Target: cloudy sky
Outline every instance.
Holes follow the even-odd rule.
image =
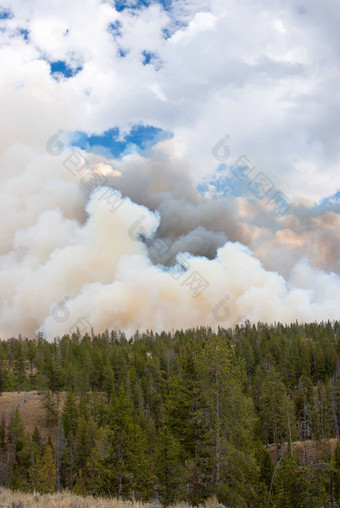
[[[137,329],[170,329],[204,324],[230,326],[246,319],[272,321],[338,319],[340,306],[339,131],[339,93],[340,5],[334,0],[301,2],[297,1],[175,0],[112,1],[84,0],[49,2],[41,0],[4,0],[0,5],[1,74],[0,199],[0,336],[33,335],[39,330],[49,338],[80,327],[81,332],[120,328],[131,334]]]

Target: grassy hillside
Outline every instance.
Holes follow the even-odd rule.
[[[56,432],[56,424],[51,424],[47,427],[46,416],[46,412],[42,406],[42,402],[44,395],[42,392],[32,391],[27,392],[3,392],[2,396],[0,396],[0,417],[4,418],[6,425],[8,425],[16,410],[18,408],[26,428],[31,435],[37,426],[42,437],[45,439],[49,436],[54,439]],[[59,401],[60,409],[62,409],[66,396],[66,392],[61,392],[59,395]],[[58,397],[54,396],[53,399],[56,401]]]

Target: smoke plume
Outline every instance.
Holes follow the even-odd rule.
[[[269,224],[262,228],[248,219],[256,216],[257,203],[245,214],[242,200],[210,200],[200,195],[185,171],[185,163],[169,156],[161,146],[149,158],[131,154],[120,161],[105,159],[92,154],[67,149],[57,156],[22,145],[8,147],[2,154],[0,204],[3,220],[0,225],[1,250],[0,263],[0,320],[2,337],[20,333],[30,336],[39,330],[49,339],[77,330],[101,332],[107,329],[120,329],[131,335],[137,330],[152,329],[156,331],[198,326],[231,326],[246,319],[253,321],[282,322],[337,319],[340,300],[340,279],[329,267],[336,257],[323,254],[322,247],[314,260],[324,269],[312,267],[303,244],[314,240],[307,231],[299,236],[300,256],[285,265],[285,278],[275,258],[270,259],[271,271],[267,270],[252,251],[261,237],[263,242],[257,245],[267,263],[269,255],[281,246],[268,233]],[[291,216],[281,220],[281,235],[287,235],[287,220],[294,220]],[[316,220],[320,231],[327,220],[326,215]],[[82,156],[88,163],[85,168],[81,168]]]

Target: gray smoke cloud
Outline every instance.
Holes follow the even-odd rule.
[[[126,157],[119,161],[109,161],[92,154],[66,149],[58,156],[33,150],[23,145],[8,148],[1,157],[1,180],[0,203],[2,216],[7,218],[0,225],[1,250],[0,263],[0,321],[2,337],[20,333],[31,335],[40,330],[47,338],[72,332],[78,327],[81,332],[120,328],[130,335],[136,330],[152,329],[157,330],[191,327],[200,325],[229,326],[246,319],[267,321],[322,320],[338,318],[340,298],[340,281],[336,274],[311,267],[306,255],[292,264],[285,278],[276,271],[268,271],[254,255],[247,245],[254,243],[259,228],[246,223],[252,218],[251,209],[227,199],[210,200],[201,196],[185,173],[183,162],[172,159],[163,152],[163,163],[155,154],[155,159],[135,155]]]

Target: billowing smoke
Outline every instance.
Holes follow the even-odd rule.
[[[281,262],[270,259],[272,271],[268,271],[252,253],[251,248],[262,252],[267,264],[271,251],[276,252],[281,245],[269,233],[275,219],[268,218],[265,227],[253,221],[260,206],[256,203],[245,212],[244,200],[209,200],[199,194],[185,171],[185,163],[170,156],[161,143],[151,157],[129,155],[118,162],[78,151],[53,154],[36,151],[23,145],[10,146],[1,156],[1,171],[0,204],[2,220],[0,226],[0,327],[3,338],[18,333],[32,335],[39,329],[49,338],[76,330],[101,332],[107,329],[120,329],[130,334],[137,330],[153,329],[157,331],[205,325],[216,326],[230,326],[243,320],[275,322],[309,321],[339,318],[340,280],[329,268],[336,257],[319,253],[322,268],[312,267],[308,258],[308,250],[299,245],[300,255],[285,266],[286,276],[281,275]],[[275,228],[287,231],[293,216],[277,219]],[[298,237],[303,241],[310,238],[307,230]],[[318,226],[321,231],[323,219],[318,218]]]

